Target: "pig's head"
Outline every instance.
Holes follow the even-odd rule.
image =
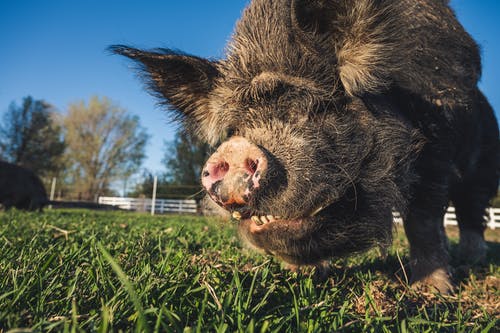
[[[121,46],[113,46],[113,51],[137,61],[150,88],[187,128],[218,149],[208,159],[201,175],[201,182],[212,199],[239,219],[240,236],[251,245],[294,264],[313,264],[326,258],[345,255],[385,243],[391,238],[392,208],[401,202],[401,188],[405,188],[410,152],[415,142],[413,133],[375,98],[379,114],[375,116],[359,92],[363,83],[356,78],[363,72],[339,66],[340,54],[333,52],[320,52],[324,45],[324,16],[329,10],[308,6],[306,1],[254,1],[239,22],[226,59],[213,61],[166,49],[147,51]]]

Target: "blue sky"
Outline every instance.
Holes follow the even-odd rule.
[[[88,100],[92,95],[107,96],[121,106],[140,117],[141,123],[152,136],[147,151],[147,157],[144,166],[154,171],[162,171],[163,141],[173,139],[176,126],[169,123],[167,115],[155,105],[155,100],[145,92],[139,80],[134,76],[131,63],[120,57],[107,54],[106,47],[111,44],[129,44],[143,48],[165,47],[176,48],[195,55],[214,58],[223,57],[224,47],[247,0],[196,1],[192,0],[175,1],[125,0],[82,0],[78,1],[62,0],[1,0],[0,5],[0,118],[12,101],[20,102],[22,97],[30,95],[37,99],[43,99],[55,106],[61,112],[65,112],[69,103],[80,100]],[[500,110],[500,67],[496,62],[500,61],[500,0],[451,0],[461,22],[482,47],[483,61],[483,78],[480,85],[492,104],[498,115]]]

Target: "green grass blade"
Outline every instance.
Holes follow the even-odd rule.
[[[118,277],[122,284],[125,288],[138,314],[137,330],[140,331],[150,332],[145,316],[143,307],[139,298],[132,284],[126,275],[118,264],[110,254],[99,241],[97,245],[102,254],[103,258],[108,262]]]

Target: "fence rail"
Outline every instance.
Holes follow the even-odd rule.
[[[198,207],[195,200],[156,199],[154,213],[198,213]],[[113,197],[99,197],[98,203],[116,206],[122,209],[138,211],[151,211],[152,199],[146,198],[135,198]],[[500,208],[488,208],[485,213],[487,225],[490,229],[500,228]],[[457,221],[454,207],[449,207],[444,217],[444,225],[457,225]],[[394,212],[393,215],[395,223],[402,224],[402,218],[398,212]]]
[[[156,199],[155,201],[154,212],[159,214],[166,213],[198,213],[197,204],[195,200],[185,200],[163,199]],[[152,199],[146,198],[137,198],[115,197],[99,197],[98,202],[100,204],[113,205],[125,210],[142,211],[147,212],[151,211],[152,203]]]
[[[488,228],[493,229],[500,228],[500,208],[489,208],[485,210],[485,215],[487,223],[486,224]],[[444,225],[458,225],[454,207],[449,207],[444,217]],[[398,224],[402,224],[403,220],[398,212],[393,212],[394,222]]]

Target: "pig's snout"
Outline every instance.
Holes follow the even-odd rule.
[[[213,155],[209,158],[204,167],[202,173],[202,184],[214,201],[226,208],[234,208],[244,206],[249,203],[250,198],[259,187],[261,179],[266,173],[268,162],[265,154],[259,147],[242,137],[233,137],[221,145]]]

